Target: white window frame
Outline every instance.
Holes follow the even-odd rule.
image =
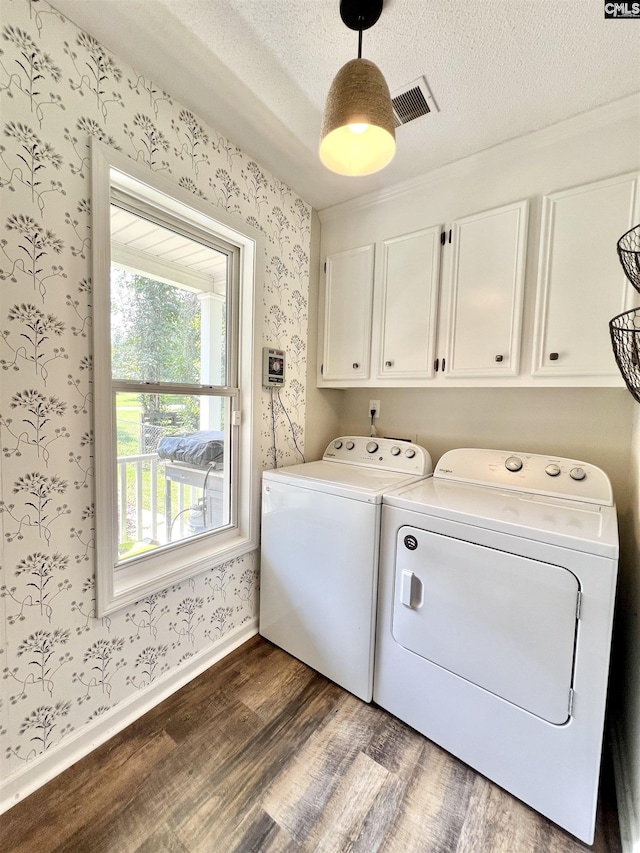
[[[262,234],[239,218],[210,205],[140,164],[92,139],[92,257],[94,356],[93,360],[96,500],[96,603],[98,616],[109,614],[134,603],[144,597],[256,549],[259,541],[260,466],[259,461],[259,414],[262,326],[262,285],[264,278],[264,248]],[[238,315],[238,399],[232,421],[236,495],[234,524],[224,530],[211,532],[152,552],[118,565],[117,536],[116,432],[112,396],[110,317],[111,238],[110,231],[111,187],[138,198],[161,213],[180,220],[196,229],[208,231],[237,248],[239,272]]]

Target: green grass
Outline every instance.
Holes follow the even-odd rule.
[[[141,455],[145,450],[141,443],[141,422],[143,410],[139,393],[118,393],[116,411],[117,437],[117,457]],[[150,463],[146,462],[142,466],[142,492],[143,510],[151,511],[151,468]],[[136,494],[136,485],[134,465],[128,465],[126,489],[128,506],[135,506]],[[158,466],[157,496],[156,494],[158,514],[162,515],[164,510],[165,482],[162,466]],[[178,483],[172,483],[172,506],[178,506]],[[135,528],[130,527],[127,532],[128,536],[135,538],[136,534]],[[180,398],[176,397],[174,403],[179,402]]]
[[[124,392],[118,392],[117,397],[119,409],[126,407],[135,409],[142,410],[139,393],[135,392],[128,393]]]
[[[131,456],[140,453],[140,423],[127,420],[123,420],[119,418],[117,421],[117,456]]]

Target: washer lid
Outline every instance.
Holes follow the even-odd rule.
[[[381,503],[383,493],[420,480],[418,476],[405,473],[394,472],[322,460],[314,462],[300,464],[277,469],[263,471],[263,480],[267,482],[277,482],[372,503]]]
[[[483,486],[460,483],[433,477],[413,485],[405,486],[384,495],[383,503],[415,512],[452,520],[558,546],[612,558],[618,558],[618,544],[617,521],[615,507]]]

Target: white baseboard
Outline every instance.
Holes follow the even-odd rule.
[[[622,853],[640,853],[640,814],[637,810],[637,804],[633,792],[627,764],[627,752],[624,747],[619,721],[613,728],[613,761],[618,813],[622,847]]]
[[[257,619],[253,619],[225,636],[219,643],[200,652],[143,689],[119,703],[103,715],[71,734],[59,744],[26,764],[0,783],[0,815],[4,812],[55,777],[126,727],[256,634],[258,630]]]

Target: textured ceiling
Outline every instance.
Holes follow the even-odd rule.
[[[324,99],[336,70],[357,55],[357,35],[341,23],[338,0],[54,0],[52,4],[145,76],[150,78],[296,190],[307,201],[319,209],[415,177],[447,163],[640,91],[640,22],[633,20],[604,20],[602,0],[386,0],[377,26],[363,34],[363,55],[380,66],[392,92],[424,75],[440,110],[397,130],[397,154],[391,165],[377,175],[350,179],[329,173],[318,161],[317,146]]]

